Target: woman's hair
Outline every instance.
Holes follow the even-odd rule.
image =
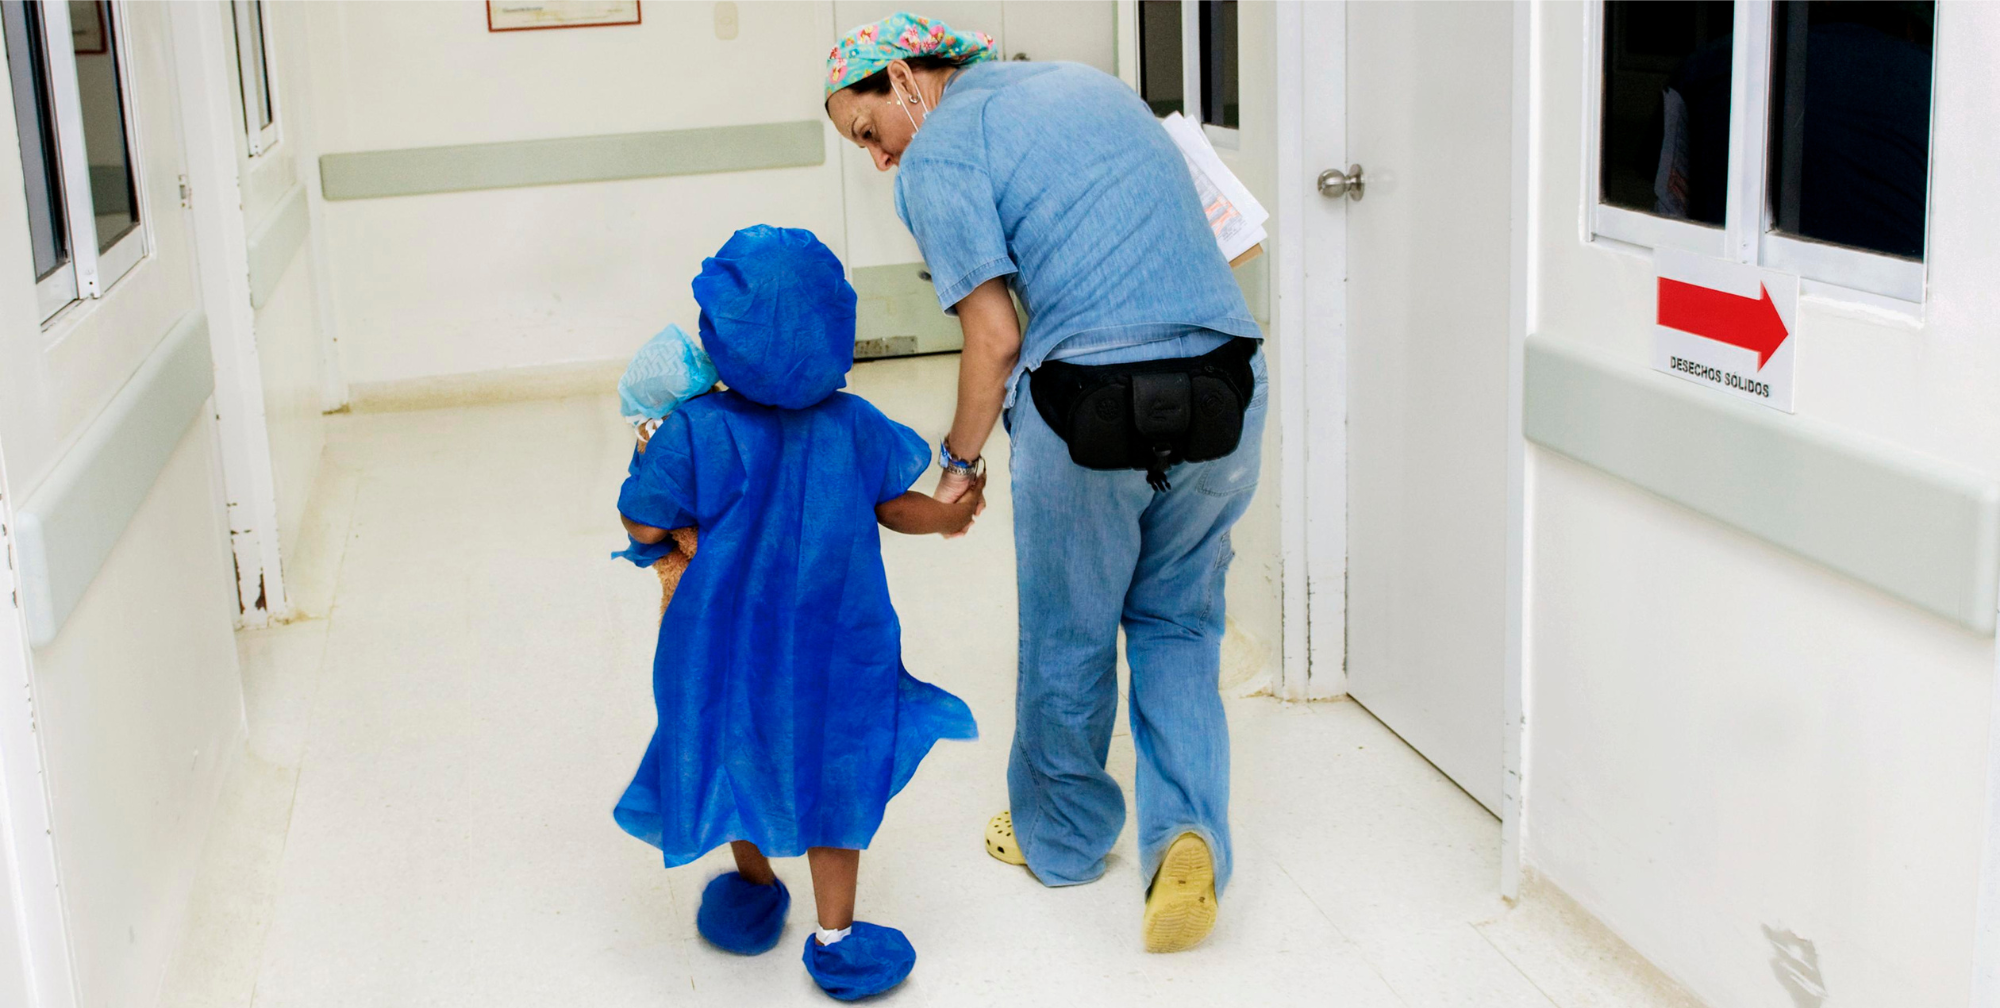
[[[884,69],[857,81],[842,90],[852,90],[861,95],[877,95],[890,93],[891,87],[888,71]],[[971,59],[924,55],[908,57],[907,62],[913,70],[918,71],[956,68],[965,65]]]

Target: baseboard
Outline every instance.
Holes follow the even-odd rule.
[[[623,359],[572,362],[374,382],[351,382],[348,407],[352,412],[396,412],[614,393],[627,362]]]

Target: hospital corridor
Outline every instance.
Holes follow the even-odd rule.
[[[0,153],[0,1008],[488,1008],[817,1005],[1363,1008],[2000,1008],[2000,194],[2000,4],[1934,0],[0,0],[13,152]]]
[[[604,563],[601,492],[621,477],[628,454],[608,396],[335,417],[298,567],[303,618],[239,638],[251,736],[240,776],[225,788],[163,1004],[174,1006],[812,1004],[824,999],[800,971],[769,962],[797,944],[751,959],[706,946],[692,928],[701,886],[728,863],[722,852],[681,871],[661,871],[656,851],[618,835],[607,810],[652,722],[644,676],[659,610],[653,574]],[[1491,891],[1499,857],[1492,817],[1354,703],[1282,704],[1265,695],[1231,700],[1240,868],[1215,937],[1184,957],[1148,956],[1138,948],[1136,920],[1143,891],[1128,830],[1100,883],[1054,890],[987,856],[978,839],[988,808],[1004,806],[1013,667],[1010,516],[1003,496],[945,558],[1002,574],[962,590],[940,582],[937,550],[911,538],[885,544],[912,672],[965,697],[981,720],[977,743],[940,742],[862,859],[863,911],[894,905],[900,927],[921,938],[919,969],[896,1002],[964,1006],[1017,998],[1057,1004],[1686,1005],[1695,1003],[1557,895],[1512,909]],[[930,391],[953,370],[949,357],[860,365],[852,388],[913,424],[946,422],[949,399]],[[1131,743],[1122,724],[1112,746],[1113,774],[1131,787]],[[468,486],[498,476],[514,489],[464,509]],[[585,643],[547,631],[551,623],[596,627]],[[797,860],[777,862],[780,875],[807,884]]]

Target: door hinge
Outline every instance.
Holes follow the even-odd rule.
[[[180,203],[183,208],[191,208],[191,192],[188,177],[182,173],[178,178]]]

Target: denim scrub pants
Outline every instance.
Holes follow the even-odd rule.
[[[1017,720],[1008,778],[1014,833],[1031,870],[1047,886],[1075,885],[1098,879],[1126,818],[1121,788],[1105,770],[1117,702],[1116,642],[1123,626],[1130,669],[1129,719],[1137,759],[1136,792],[1142,879],[1149,884],[1168,845],[1184,832],[1200,835],[1214,855],[1218,893],[1231,874],[1228,729],[1218,684],[1225,619],[1224,581],[1231,558],[1230,528],[1243,514],[1256,488],[1268,394],[1262,352],[1252,359],[1257,382],[1238,449],[1225,458],[1170,469],[1171,489],[1155,494],[1140,471],[1096,471],[1077,466],[1023,389],[1009,416],[1020,630]]]

